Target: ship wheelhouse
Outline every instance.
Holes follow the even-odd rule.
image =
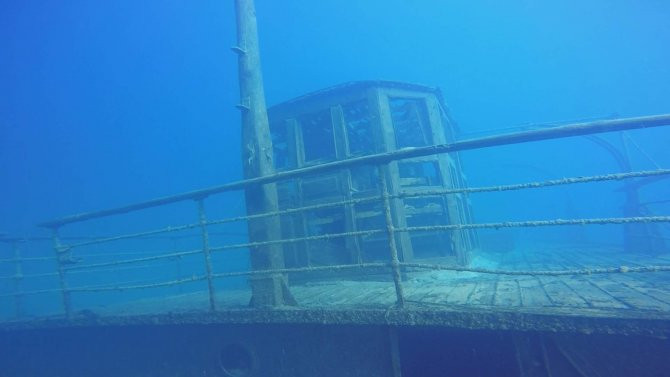
[[[268,109],[273,148],[273,160],[276,171],[293,170],[334,161],[410,148],[453,142],[457,128],[448,113],[438,89],[418,85],[384,81],[365,81],[345,84],[303,96]],[[349,202],[341,205],[281,215],[282,238],[297,239],[328,234],[343,234],[385,228],[385,218],[381,201],[355,201],[380,196],[379,166],[361,165],[347,169],[282,181],[277,184],[279,209],[313,206],[324,203]],[[464,187],[466,183],[458,153],[436,155],[393,162],[382,168],[388,182],[394,227],[399,228],[471,223],[470,202],[464,194],[457,194],[411,197],[411,193]],[[285,266],[294,267],[352,264],[388,260],[389,248],[387,234],[377,234],[335,237],[283,244]],[[467,265],[470,253],[477,243],[475,231],[467,230],[440,231],[396,232],[396,242],[400,261],[409,261],[429,258],[447,263]]]

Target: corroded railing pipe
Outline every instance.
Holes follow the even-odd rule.
[[[64,262],[65,262],[68,251],[63,249],[60,239],[58,229],[54,228],[52,234],[53,246],[56,256],[57,270],[64,312],[67,318],[71,318],[72,314],[71,298],[66,279]]]
[[[395,230],[392,217],[389,191],[388,186],[388,181],[386,177],[386,170],[383,165],[378,166],[379,181],[383,206],[386,227],[390,252],[390,262],[396,295],[396,303],[397,307],[403,307],[405,303],[404,293],[402,283],[400,269],[400,264],[395,236]]]
[[[336,161],[244,180],[170,196],[164,197],[116,208],[73,215],[39,224],[39,226],[50,228],[58,227],[66,224],[121,214],[187,200],[191,200],[214,194],[242,189],[259,184],[270,183],[306,175],[325,172],[354,166],[374,164],[381,164],[402,159],[454,152],[480,149],[529,142],[628,130],[655,127],[670,126],[670,114],[659,115],[570,124],[558,127],[512,133],[423,147],[409,148],[344,160]]]
[[[209,301],[210,311],[216,311],[215,290],[212,275],[212,270],[211,251],[209,241],[209,235],[207,227],[207,219],[204,204],[204,199],[197,200],[199,218],[199,222],[201,230],[202,245],[202,249],[204,256],[206,272],[206,276],[208,287]]]
[[[14,292],[15,312],[15,316],[20,319],[23,315],[22,289],[21,284],[23,278],[23,271],[22,264],[21,253],[18,241],[12,241],[13,255],[15,267],[14,284]]]

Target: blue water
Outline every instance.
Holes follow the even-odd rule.
[[[0,152],[3,207],[0,229],[11,234],[31,235],[38,231],[34,223],[66,214],[114,206],[239,179],[239,125],[236,57],[229,49],[235,42],[233,3],[208,2],[202,4],[122,1],[111,4],[77,1],[67,3],[26,1],[2,3],[1,107]],[[392,79],[442,87],[447,105],[465,132],[485,131],[525,124],[595,117],[648,115],[667,112],[670,104],[669,29],[667,22],[670,5],[660,0],[633,4],[622,1],[563,2],[552,5],[529,1],[373,1],[344,3],[340,1],[259,1],[257,5],[267,101],[271,104],[342,82],[363,79]],[[499,169],[495,175],[478,173],[486,162],[472,157],[467,163],[471,184],[506,176]],[[598,157],[579,154],[559,166],[600,167]],[[667,161],[662,136],[645,146],[660,164]],[[614,165],[604,165],[601,170],[614,170]]]
[[[35,225],[42,221],[81,212],[117,206],[242,179],[236,57],[228,48],[236,43],[233,1],[62,2],[25,0],[0,2],[0,232],[19,237],[50,237],[49,231]],[[500,1],[378,0],[352,1],[256,0],[266,98],[270,105],[319,89],[354,80],[385,79],[439,86],[464,138],[501,133],[515,127],[581,120],[670,113],[670,3],[657,0],[634,2],[611,0],[544,2],[526,0]],[[464,169],[471,187],[620,172],[620,168],[607,151],[584,137],[462,153]],[[504,193],[483,194],[472,198],[476,222],[486,222],[622,216],[624,197],[617,182]],[[176,224],[197,221],[195,208],[191,202],[92,224],[81,224],[63,230],[63,236],[103,236]],[[627,132],[626,141],[633,171],[670,167],[670,131],[665,127]],[[587,230],[546,228],[509,232],[492,242],[511,239],[520,244],[581,239],[595,244],[622,245],[621,227],[592,227]],[[210,218],[245,214],[240,194],[211,199]],[[641,190],[642,202],[665,201],[670,188],[670,180],[662,180]],[[245,227],[232,225],[212,235],[212,242],[245,242]],[[188,251],[198,241],[173,238],[156,240],[155,247]],[[247,268],[246,254],[239,252],[220,260],[229,272]],[[60,306],[58,296],[26,302],[27,310],[47,311]],[[52,253],[48,240],[24,249],[25,256],[44,256]],[[647,205],[650,215],[670,215],[669,202]],[[151,278],[169,278],[183,272],[172,267],[153,271]],[[112,274],[74,280],[73,285],[101,283]],[[45,280],[23,289],[56,288],[56,280]],[[25,271],[34,274],[54,271],[48,262]],[[200,261],[185,260],[182,269],[203,269]],[[602,137],[623,151],[619,134]],[[244,285],[243,278],[222,283],[221,287],[238,288]],[[99,296],[86,294],[79,302],[99,305]],[[0,265],[0,276],[12,275],[11,266]],[[12,257],[9,247],[2,245],[0,259]],[[132,272],[124,280],[140,280],[147,275]],[[658,228],[666,238],[670,231],[665,223]],[[106,298],[110,302],[122,300],[113,295]],[[112,250],[100,245],[96,252]],[[6,305],[1,315],[12,313]],[[125,244],[131,252],[137,245]]]

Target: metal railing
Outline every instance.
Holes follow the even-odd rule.
[[[366,271],[388,269],[394,283],[397,307],[402,307],[405,302],[402,277],[403,270],[418,269],[443,270],[508,275],[564,275],[670,271],[670,265],[657,265],[630,267],[623,266],[555,271],[527,270],[503,270],[400,261],[395,234],[412,232],[557,226],[607,224],[648,223],[670,223],[670,216],[621,217],[569,219],[419,226],[397,226],[391,214],[391,200],[397,199],[518,190],[596,182],[613,181],[646,177],[670,176],[670,169],[662,169],[559,179],[497,186],[455,188],[390,194],[384,171],[388,163],[409,158],[533,141],[631,129],[670,125],[670,115],[594,122],[485,138],[419,148],[413,148],[328,163],[280,173],[112,209],[75,215],[40,224],[51,229],[54,257],[23,257],[20,252],[20,239],[2,239],[12,246],[13,254],[11,258],[0,259],[0,264],[14,264],[14,276],[0,276],[0,280],[13,280],[14,292],[0,295],[14,298],[16,317],[24,315],[22,297],[48,293],[60,293],[64,314],[70,318],[73,313],[71,294],[89,292],[123,291],[175,286],[196,282],[207,282],[209,310],[217,310],[217,294],[214,281],[223,278],[356,269]],[[372,196],[284,209],[266,213],[209,220],[206,213],[205,199],[220,193],[238,191],[256,185],[273,183],[320,173],[350,168],[359,165],[377,166],[379,193]],[[258,246],[279,245],[371,235],[385,235],[388,242],[388,261],[261,270],[215,272],[212,257],[215,253],[236,249],[246,249],[253,253]],[[380,228],[286,238],[255,242],[232,243],[221,245],[212,245],[210,227],[235,222],[244,222],[254,219],[296,214],[319,209],[340,207],[363,203],[381,203],[383,210],[384,226]],[[100,238],[78,239],[66,244],[60,236],[60,229],[67,225],[166,205],[188,200],[196,204],[197,222]],[[190,256],[202,256],[203,273],[154,282],[117,282],[113,284],[70,286],[68,276],[85,271],[120,271],[133,265],[164,260],[173,260]],[[90,246],[173,234],[191,230],[199,231],[201,247],[188,250],[153,253],[144,251],[138,252],[109,253],[104,255],[123,257],[130,255],[138,257],[84,264],[72,258],[72,251]],[[22,289],[24,279],[55,276],[60,286],[28,290]],[[24,263],[55,261],[55,271],[24,275]]]

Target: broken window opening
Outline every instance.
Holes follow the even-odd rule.
[[[345,124],[345,128],[348,142],[348,153],[351,155],[360,155],[375,153],[375,142],[374,138],[372,117],[370,113],[369,105],[367,100],[360,100],[343,105],[342,108]]]
[[[405,161],[398,163],[400,184],[403,187],[442,186],[442,180],[437,161]]]
[[[289,168],[295,168],[295,158],[290,157],[289,142],[289,134],[286,120],[270,124],[270,129],[273,151],[273,159],[275,170],[281,170]]]
[[[408,147],[417,147],[430,145],[434,144],[426,104],[423,99],[389,97],[389,105],[395,133],[396,145],[397,149]]]
[[[357,231],[385,229],[386,225],[382,204],[378,202],[372,203],[364,203],[355,205],[355,219]],[[362,235],[358,236],[359,245],[361,250],[362,258],[364,262],[380,261],[386,261],[389,257],[389,250],[388,237],[386,233],[376,233],[378,234]]]
[[[350,262],[350,255],[347,251],[345,245],[345,237],[334,237],[332,238],[308,241],[309,255],[309,263],[313,266],[333,265],[344,264]],[[306,213],[306,227],[308,236],[312,236],[345,233],[344,209],[343,207],[310,211]]]
[[[334,160],[336,156],[334,134],[331,113],[330,109],[326,109],[298,117],[302,132],[304,156],[305,162],[325,161]]]
[[[407,217],[407,225],[411,227],[432,226],[449,224],[449,218],[442,198],[413,198],[404,200],[405,213]],[[421,258],[453,255],[453,246],[451,243],[451,232],[436,230],[434,231],[414,231],[410,233],[410,236],[415,257]]]
[[[353,194],[357,194],[363,192],[367,192],[371,191],[378,192],[378,180],[379,182],[378,173],[378,169],[373,166],[361,166],[359,167],[355,167],[350,170],[352,186],[351,184],[351,190]]]

